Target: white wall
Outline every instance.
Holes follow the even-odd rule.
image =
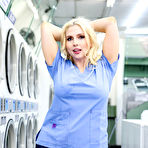
[[[123,82],[124,66],[124,48],[125,50],[124,45],[124,39],[120,39],[120,43],[119,41],[120,47],[119,45],[120,52],[119,50],[120,54],[120,58],[118,67],[117,72],[116,79],[115,77],[116,88],[115,86],[116,94],[115,92],[116,96],[115,98],[116,100],[116,115],[117,119],[116,122],[117,120],[116,135],[116,141],[117,145],[121,145],[121,133],[122,129],[121,131],[122,127],[122,118],[123,114],[122,116],[123,105],[122,107],[123,103]]]
[[[38,130],[40,129],[42,125],[46,114],[49,108],[49,107],[50,101],[49,103],[50,97],[49,99],[50,93],[50,85],[54,86],[53,85],[53,83],[51,78],[46,67],[44,58],[41,50],[39,58],[39,91],[38,104],[39,104],[38,108],[39,112],[38,125]]]
[[[124,39],[120,38],[119,43],[119,51],[120,57],[117,70],[115,77],[114,77],[111,89],[109,96],[110,100],[108,101],[110,101],[110,105],[115,106],[116,106],[116,117],[117,121],[116,134],[116,139],[117,145],[121,145],[121,130],[122,112],[123,106],[122,108],[123,100],[123,82],[124,66]],[[98,41],[100,46],[101,49],[102,47],[102,43],[105,36],[105,34],[103,33],[98,33],[97,36]]]

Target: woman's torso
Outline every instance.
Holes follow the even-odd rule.
[[[107,142],[107,108],[108,96],[110,89],[112,80],[116,70],[117,62],[110,64],[104,56],[98,61],[97,66],[93,66],[87,67],[83,73],[80,72],[79,69],[68,60],[65,61],[61,56],[59,50],[52,66],[47,66],[50,74],[54,82],[54,98],[51,106],[47,114],[39,135],[37,140],[37,144],[43,145],[52,148],[83,148],[81,147],[90,148],[107,148],[108,143]]]

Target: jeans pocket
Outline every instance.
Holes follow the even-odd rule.
[[[101,141],[104,134],[105,136],[106,132],[107,125],[106,120],[106,116],[105,112],[98,110],[91,110],[90,113],[90,144],[97,144],[101,143]]]
[[[48,112],[48,113],[46,117],[46,119],[42,127],[43,132],[46,137],[43,139],[47,139],[49,143],[59,145],[63,145],[68,144],[68,132],[69,116],[69,112],[63,112],[52,111]]]

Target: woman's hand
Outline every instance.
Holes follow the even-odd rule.
[[[107,18],[98,19],[90,22],[91,25],[94,30],[94,31],[98,32],[102,32],[105,33],[105,37],[103,43],[103,53],[106,58],[107,58],[110,63],[112,63],[117,60],[118,56],[119,48],[119,38],[118,29],[116,21],[117,20],[113,17],[105,17]]]

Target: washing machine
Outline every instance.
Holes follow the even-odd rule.
[[[28,121],[28,117],[31,115],[28,115],[27,104],[28,95],[27,90],[27,84],[24,82],[27,82],[27,63],[25,49],[25,42],[18,32],[11,23],[8,18],[4,15],[4,19],[1,23],[1,34],[3,50],[1,50],[2,54],[1,54],[3,58],[2,59],[1,61],[4,72],[3,79],[1,80],[0,87],[0,99],[1,106],[0,119],[0,147],[5,148],[26,148],[26,140]],[[30,123],[29,122],[29,127],[31,124],[32,127],[33,117],[30,125]]]
[[[25,139],[25,144],[21,147],[25,146],[25,148],[34,148],[35,146],[35,139],[37,124],[37,118],[38,114],[37,109],[37,102],[34,96],[34,61],[35,57],[33,53],[33,50],[29,47],[25,41],[22,41],[22,42],[19,49],[19,56],[18,61],[19,59],[18,70],[18,83],[20,94],[21,95],[19,101],[22,97],[22,101],[23,103],[21,109],[22,109],[21,116],[22,117],[24,117],[25,135],[24,133]],[[19,140],[18,138],[17,142],[20,143]]]
[[[35,100],[34,105],[34,109],[33,124],[33,144],[35,148],[36,133],[37,135],[38,127],[38,104],[39,90],[39,70],[37,57],[35,57],[34,60],[34,100],[35,98],[34,102]]]
[[[4,56],[5,42],[4,38],[5,36],[5,29],[4,31],[2,25],[3,27],[4,18],[5,20],[4,15],[4,14],[2,10],[0,8],[0,89],[1,87],[1,83],[4,79]]]
[[[13,27],[6,17],[2,10],[0,8],[0,17],[1,15],[0,22],[0,38],[1,42],[0,47],[0,57],[1,55],[0,62],[0,74],[1,72],[0,79],[0,118],[0,147],[4,148],[5,147],[15,147],[16,145],[16,130],[15,117],[13,113],[9,114],[9,113],[11,109],[12,101],[10,98],[10,94],[7,85],[6,77],[8,77],[5,75],[6,69],[5,64],[6,60],[5,55],[7,42],[9,42],[10,43],[12,47],[13,45],[11,52],[12,51],[14,52],[13,56],[12,54],[11,63],[13,58],[14,65],[9,66],[9,68],[15,66],[14,53],[15,55],[16,53],[16,51],[14,38],[13,34],[11,39],[11,36],[8,40],[7,36],[7,32],[8,34],[10,33],[9,29],[10,29]],[[12,90],[13,92],[15,87],[14,88],[10,83]],[[10,68],[9,71],[11,71],[13,74],[16,69],[12,72]],[[7,53],[10,57],[10,52],[8,53]],[[14,81],[17,80],[14,77]],[[14,42],[14,44],[12,45],[13,40]],[[16,83],[14,82],[15,84],[16,86]],[[7,69],[8,71],[8,66]],[[11,79],[12,81],[12,78]]]
[[[3,46],[2,41],[3,43],[2,38],[2,29],[1,29],[3,18],[3,13],[2,15],[0,10],[0,84],[3,76],[2,75],[2,69],[3,71],[2,67],[3,63],[2,65],[2,58]]]
[[[19,33],[14,27],[9,20],[0,9],[0,148],[31,148],[35,147],[35,138],[37,130],[38,110],[38,69],[37,60],[35,60],[35,56],[32,49],[28,45],[23,38]]]
[[[33,60],[33,56],[31,52],[30,52],[28,56],[27,65],[27,86],[28,94],[29,98],[34,98],[34,75]]]
[[[37,99],[38,99],[39,91],[39,75],[38,64],[37,60],[37,59],[33,61],[35,61],[34,64],[34,98]]]

